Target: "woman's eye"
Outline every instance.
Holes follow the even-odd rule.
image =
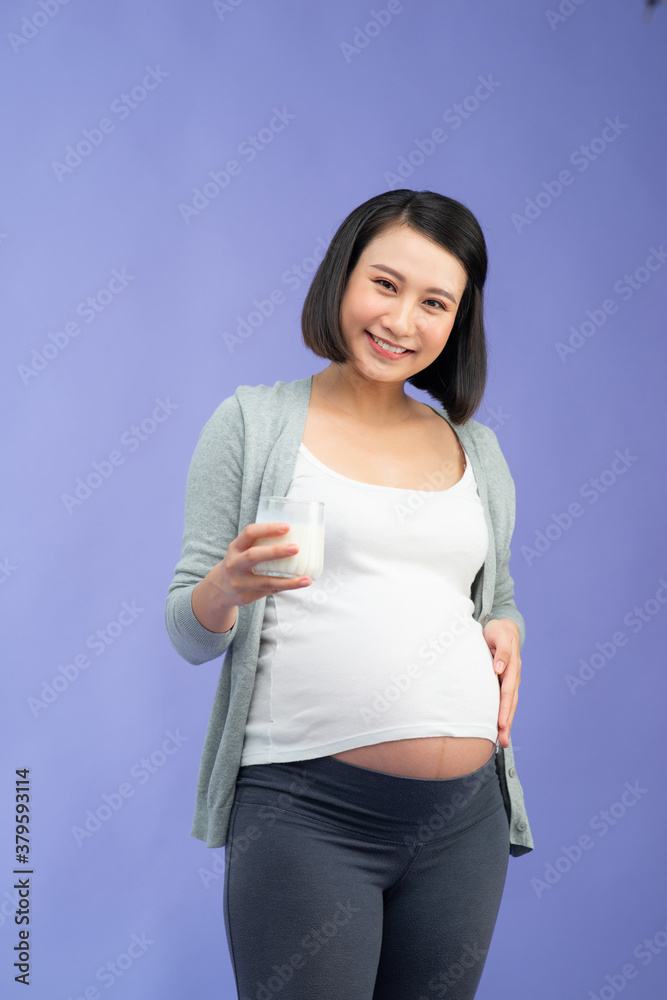
[[[387,279],[379,278],[381,279],[373,279],[374,283],[378,283],[384,286],[389,286],[390,289],[395,291],[395,287],[392,282]],[[435,305],[444,311],[448,311],[447,307],[442,304],[439,300],[429,299],[424,301]]]

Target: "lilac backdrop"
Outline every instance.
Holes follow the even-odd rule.
[[[505,894],[478,995],[481,1000],[663,998],[667,975],[664,770],[659,757],[664,740],[667,556],[664,528],[664,330],[667,222],[664,188],[666,9],[647,17],[640,0],[436,4],[237,0],[88,4],[72,0],[10,0],[0,12],[5,145],[0,251],[4,321],[2,380],[4,498],[0,580],[4,646],[2,876],[0,914],[2,996],[45,998],[214,998],[235,996],[222,914],[223,850],[211,850],[190,836],[197,768],[220,661],[193,668],[172,651],[164,626],[164,600],[180,550],[186,471],[199,431],[213,410],[240,385],[293,380],[326,367],[301,344],[300,313],[309,278],[332,234],[351,208],[389,187],[432,189],[462,200],[476,213],[487,235],[490,257],[487,306],[491,374],[479,419],[495,429],[517,485],[518,506],[511,567],[527,629],[519,706],[511,735],[537,849],[510,862]],[[31,991],[15,983],[14,769],[31,768]]]

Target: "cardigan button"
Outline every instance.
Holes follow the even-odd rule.
[[[517,830],[521,831],[521,832],[525,830],[526,826],[526,825],[523,821],[519,821],[517,824]]]
[[[509,769],[508,773],[510,777],[516,777],[516,770],[513,766]]]

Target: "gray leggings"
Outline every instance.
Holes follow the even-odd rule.
[[[509,823],[499,784],[497,752],[477,771],[459,778],[430,780],[398,776],[353,765],[328,756],[297,762],[250,765],[240,768],[225,850],[224,920],[239,1000],[417,1000],[471,1000],[477,991],[502,898],[509,856]]]

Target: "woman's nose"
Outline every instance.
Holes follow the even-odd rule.
[[[412,308],[407,301],[403,302],[397,301],[387,313],[385,320],[385,327],[389,330],[402,335],[408,335],[411,331],[414,325],[412,314]]]

